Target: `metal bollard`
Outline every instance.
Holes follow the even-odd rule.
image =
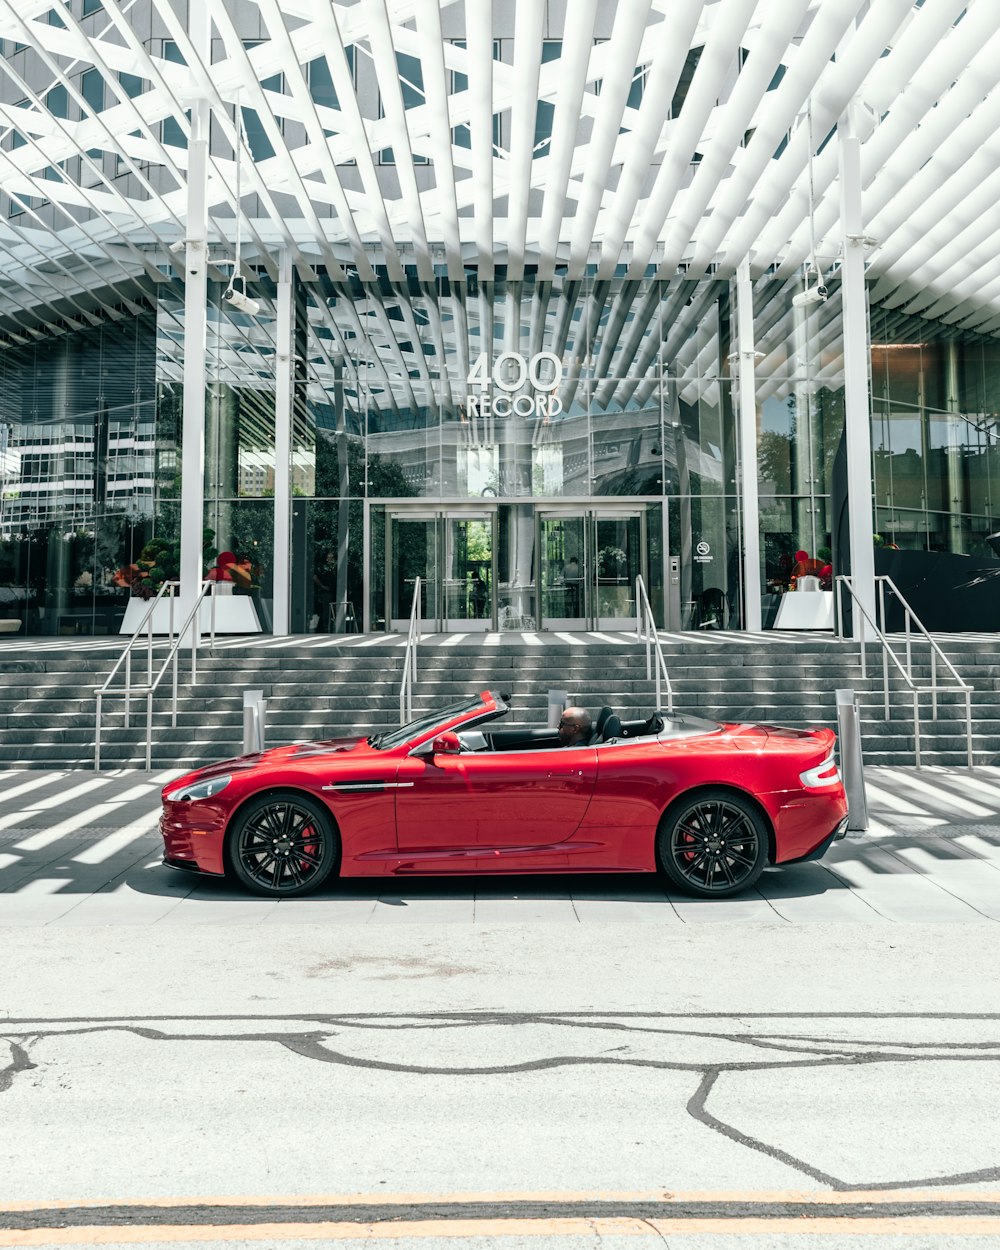
[[[852,831],[865,831],[868,827],[868,818],[863,767],[860,726],[860,718],[856,695],[854,689],[837,689],[836,698],[841,772],[848,802],[848,829]]]
[[[267,701],[262,690],[246,690],[243,694],[243,754],[262,752],[265,748],[265,724]]]
[[[563,712],[568,704],[568,696],[565,691],[550,689],[548,695],[547,728],[557,728]]]

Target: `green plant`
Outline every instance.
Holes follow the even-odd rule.
[[[123,578],[131,587],[133,596],[149,598],[157,594],[165,582],[178,580],[180,573],[180,542],[154,537],[144,546],[136,563],[131,566]],[[203,530],[202,558],[205,568],[213,563],[217,554],[214,547],[214,530],[207,528]]]
[[[624,550],[616,546],[607,546],[599,550],[598,557],[598,576],[608,578],[616,578],[624,576],[627,570],[627,556]]]

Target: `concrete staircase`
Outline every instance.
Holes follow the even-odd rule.
[[[397,636],[363,638],[227,639],[200,654],[198,686],[182,685],[177,728],[170,727],[168,681],[154,703],[153,767],[190,767],[240,753],[242,737],[242,691],[261,688],[268,699],[267,743],[367,733],[396,724],[404,647]],[[864,758],[872,764],[913,764],[912,703],[900,679],[891,679],[893,719],[882,718],[882,668],[878,649],[870,646],[868,680],[861,679],[858,646],[825,635],[662,634],[677,709],[713,719],[760,721],[798,726],[835,724],[835,689],[853,686],[862,702]],[[433,636],[424,640],[414,698],[415,716],[489,687],[512,694],[512,724],[545,724],[548,688],[562,689],[593,711],[608,703],[626,718],[649,714],[654,705],[654,683],[646,678],[644,649],[630,635],[505,635]],[[102,682],[120,653],[121,642],[91,640],[89,645],[24,640],[0,645],[0,768],[85,768],[93,766],[94,688]],[[996,763],[1000,754],[1000,650],[995,637],[951,635],[940,640],[946,654],[973,688],[974,762]],[[964,703],[955,696],[942,696],[934,722],[927,695],[922,704],[924,764],[965,764]],[[132,727],[126,728],[120,699],[106,705],[102,767],[144,766],[145,701],[134,702]],[[929,680],[929,661],[916,671]]]

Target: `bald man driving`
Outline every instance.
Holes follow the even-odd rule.
[[[585,709],[578,707],[570,707],[563,712],[558,725],[558,734],[560,747],[567,747],[588,744],[592,731],[592,724],[590,715]]]

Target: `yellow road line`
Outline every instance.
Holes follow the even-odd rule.
[[[848,1235],[941,1236],[1000,1236],[1000,1217],[940,1218],[922,1216],[881,1219],[794,1218],[672,1219],[639,1220],[630,1218],[558,1219],[523,1220],[515,1219],[408,1221],[371,1225],[344,1223],[106,1227],[39,1229],[20,1231],[0,1231],[0,1247],[28,1247],[46,1245],[94,1246],[118,1243],[185,1242],[319,1240],[377,1240],[429,1238],[596,1236],[737,1235],[760,1234],[772,1236],[789,1234],[844,1237]]]

